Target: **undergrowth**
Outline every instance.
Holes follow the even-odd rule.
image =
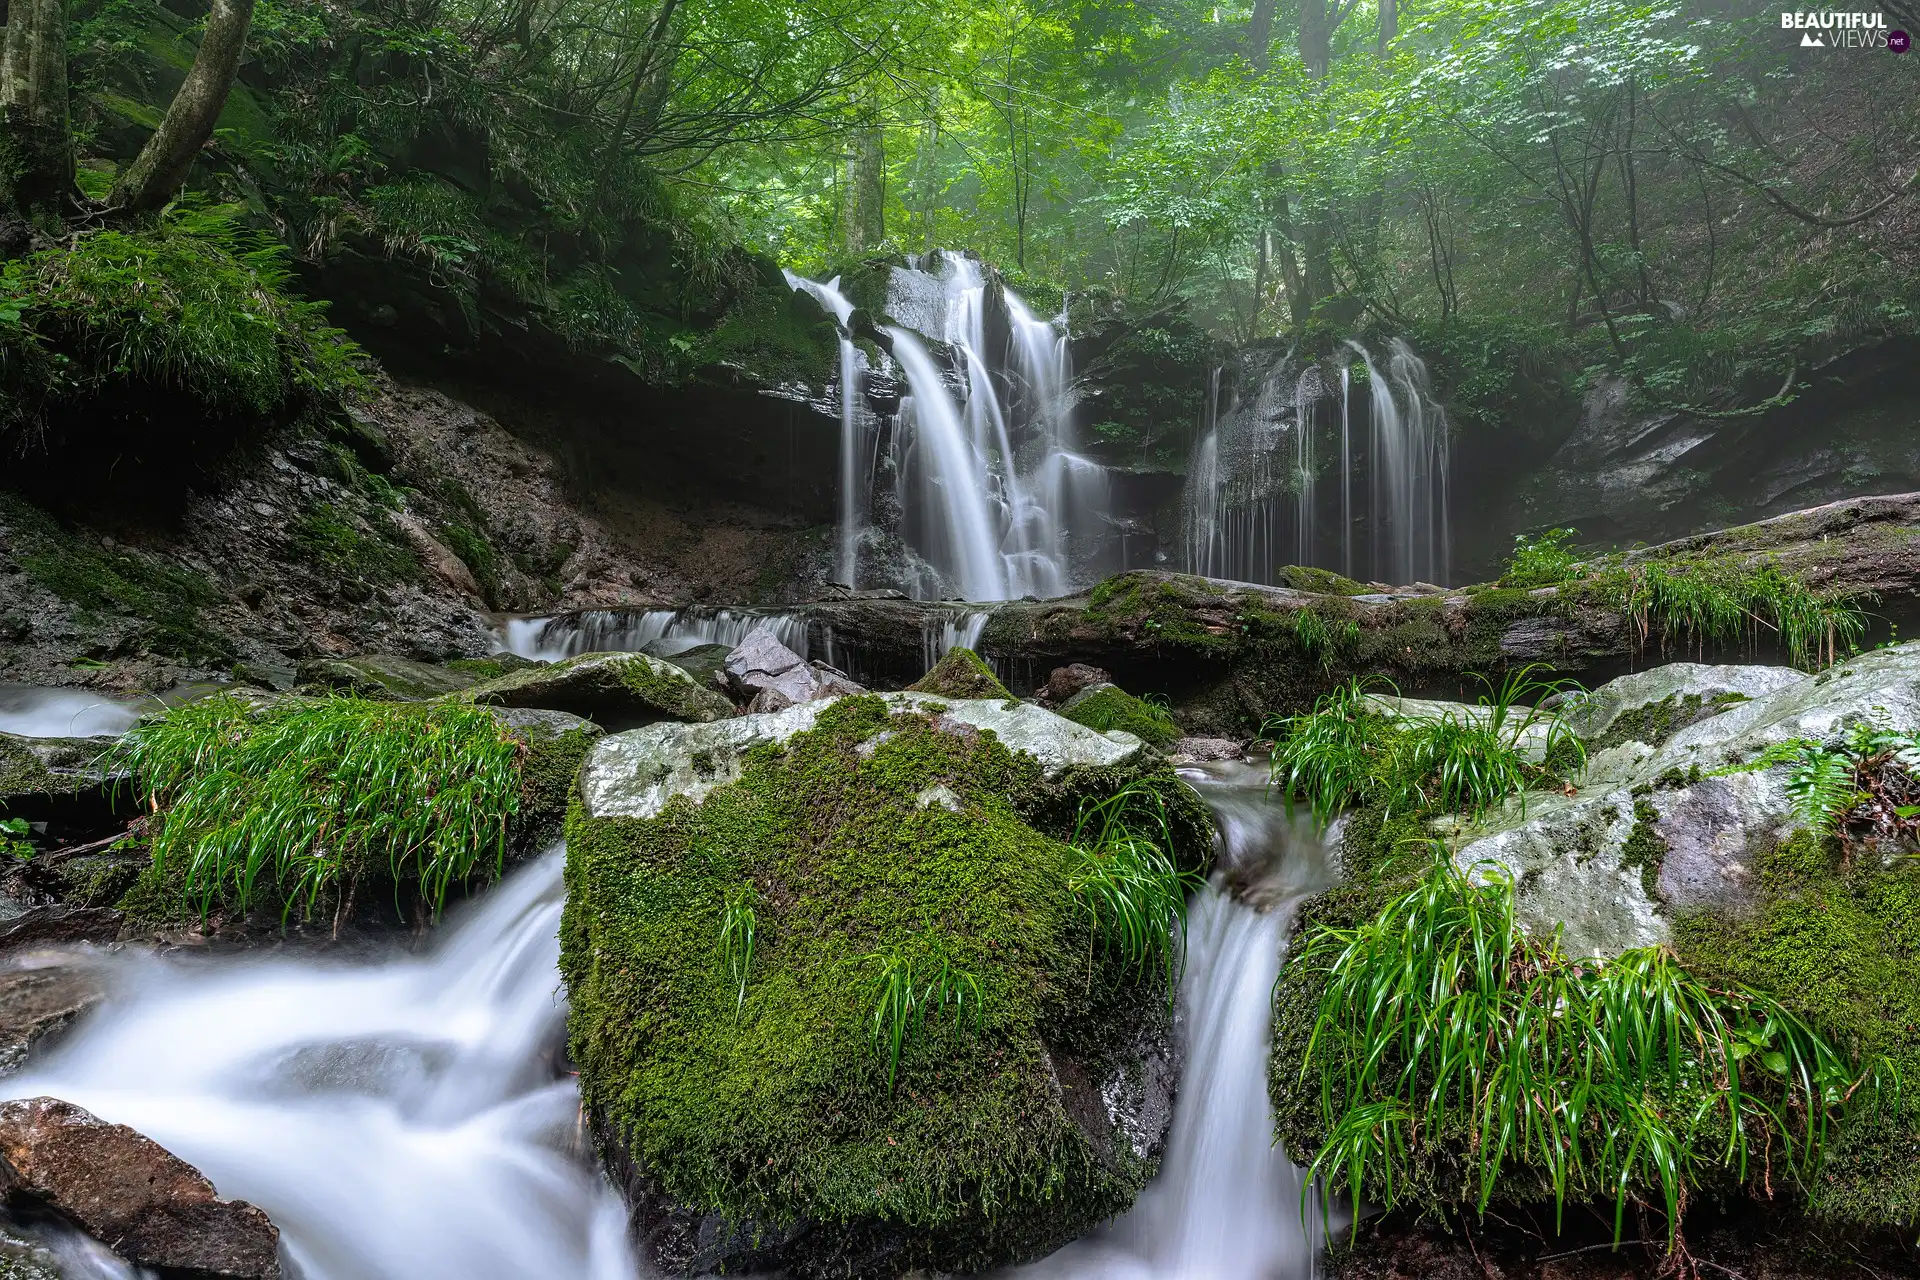
[[[1794,738],[1768,748],[1751,762],[1716,772],[1723,774],[1761,770],[1783,765],[1791,765],[1784,785],[1797,817],[1820,838],[1839,835],[1845,848],[1864,838],[1911,840],[1920,832],[1920,741],[1864,721],[1851,726],[1840,746],[1832,747],[1807,738]]]
[[[1102,800],[1082,802],[1070,844],[1077,859],[1067,884],[1093,918],[1096,938],[1128,968],[1144,978],[1156,968],[1165,970],[1169,1000],[1177,990],[1190,892],[1197,887],[1198,877],[1183,871],[1174,863],[1171,825],[1163,796],[1150,787],[1130,786]]]
[[[1272,781],[1290,801],[1305,801],[1323,826],[1346,809],[1363,804],[1378,804],[1389,814],[1398,811],[1482,813],[1509,796],[1556,777],[1561,762],[1584,760],[1584,748],[1567,722],[1536,705],[1545,696],[1563,690],[1565,683],[1540,679],[1533,664],[1508,673],[1499,686],[1490,684],[1476,707],[1424,716],[1394,715],[1379,697],[1394,692],[1394,685],[1381,676],[1356,677],[1317,700],[1310,713],[1271,721],[1262,732],[1275,741],[1271,764]]]
[[[382,875],[397,884],[417,879],[422,895],[438,908],[451,885],[482,869],[497,873],[504,857],[507,821],[518,808],[521,748],[487,710],[454,704],[404,704],[339,697],[256,706],[237,696],[220,694],[186,704],[139,724],[116,748],[116,764],[132,771],[145,801],[157,812],[149,843],[157,872],[177,874],[186,895],[204,913],[219,903],[242,911],[268,893],[310,913],[324,895]]]
[[[241,227],[241,207],[175,204],[149,229],[80,231],[67,244],[8,261],[0,272],[0,440],[11,436],[17,449],[41,440],[51,411],[80,406],[114,390],[133,398],[159,391],[183,392],[212,415],[262,415],[302,395],[329,395],[361,384],[357,348],[325,323],[323,305],[293,297],[287,252],[279,243]]]
[[[1883,1058],[1857,1063],[1772,997],[1733,983],[1712,987],[1690,975],[1665,948],[1634,949],[1608,960],[1567,958],[1554,937],[1532,938],[1515,923],[1512,879],[1497,863],[1463,871],[1438,847],[1420,882],[1353,927],[1317,926],[1306,933],[1292,963],[1326,975],[1300,1074],[1319,1073],[1324,1141],[1310,1165],[1324,1183],[1389,1208],[1421,1177],[1417,1164],[1452,1168],[1455,1196],[1483,1213],[1505,1178],[1522,1167],[1542,1180],[1560,1211],[1569,1199],[1612,1201],[1617,1241],[1630,1205],[1664,1208],[1670,1247],[1681,1247],[1680,1227],[1690,1194],[1713,1180],[1811,1180],[1831,1127],[1851,1109],[1894,1085],[1892,1068]]]
[[[1554,528],[1534,537],[1516,535],[1514,549],[1499,580],[1501,586],[1529,589],[1556,585],[1578,577],[1578,559],[1568,544],[1577,532],[1571,528]]]
[[[1624,611],[1632,622],[1640,647],[1656,646],[1663,652],[1690,648],[1702,655],[1709,646],[1743,644],[1750,648],[1764,636],[1770,635],[1785,649],[1792,664],[1810,669],[1831,664],[1854,649],[1865,630],[1864,595],[1821,596],[1798,577],[1769,562],[1754,566],[1729,557],[1696,560],[1608,565],[1588,579],[1583,592]]]

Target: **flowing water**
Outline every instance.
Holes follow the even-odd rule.
[[[1022,1280],[1310,1280],[1314,1273],[1323,1228],[1311,1206],[1303,1218],[1302,1173],[1274,1143],[1266,1083],[1271,997],[1294,912],[1305,897],[1333,883],[1325,847],[1273,802],[1262,771],[1245,764],[1219,764],[1182,772],[1213,808],[1219,832],[1220,867],[1191,905],[1181,1000],[1188,1055],[1161,1170],[1131,1211],[1095,1234],[1018,1273]]]
[[[55,1095],[144,1133],[203,1171],[223,1195],[247,1199],[265,1210],[282,1231],[285,1250],[306,1280],[629,1280],[637,1275],[620,1202],[578,1152],[576,1087],[554,1060],[565,1012],[557,971],[562,855],[556,850],[507,879],[441,937],[430,955],[354,964],[315,958],[168,959],[130,953],[112,958],[113,996],[46,1059],[8,1083],[11,1096]]]
[[[643,650],[665,656],[706,644],[737,645],[753,632],[766,630],[803,658],[809,656],[808,622],[801,613],[757,610],[657,610],[623,609],[586,611],[549,617],[512,618],[505,621],[497,634],[502,650],[529,659],[553,661],[592,652],[637,652]]]
[[[576,1088],[555,1063],[565,1012],[557,971],[562,855],[557,849],[511,876],[447,929],[429,954],[354,963],[315,957],[166,958],[131,952],[107,958],[112,997],[53,1052],[9,1085],[14,1096],[55,1095],[143,1132],[207,1173],[221,1193],[259,1204],[283,1231],[284,1249],[305,1280],[520,1280],[637,1280],[622,1204],[582,1156]],[[1257,768],[1221,764],[1186,772],[1217,816],[1220,870],[1192,904],[1181,1006],[1188,1061],[1160,1174],[1126,1216],[1020,1274],[1033,1280],[1310,1280],[1321,1226],[1302,1214],[1301,1174],[1273,1144],[1265,1083],[1270,995],[1296,904],[1331,881],[1325,851],[1272,803]],[[97,1258],[72,1274],[107,1278],[127,1273]],[[85,1242],[50,1240],[71,1253]]]
[[[130,728],[142,712],[139,706],[82,690],[44,688],[24,685],[0,684],[0,732],[30,737],[76,737],[115,736]]]

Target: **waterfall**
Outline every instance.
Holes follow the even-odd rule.
[[[857,585],[859,539],[866,518],[861,504],[866,487],[860,483],[860,463],[866,451],[864,446],[862,385],[866,358],[852,339],[850,325],[853,303],[840,292],[838,275],[825,283],[805,279],[782,269],[789,287],[810,294],[833,316],[839,329],[839,390],[841,426],[838,459],[838,483],[834,570],[837,581],[849,587]]]
[[[1220,869],[1190,907],[1182,1001],[1188,1055],[1160,1172],[1132,1210],[1091,1236],[1018,1273],[1025,1280],[1311,1280],[1323,1232],[1309,1196],[1303,1221],[1302,1174],[1274,1144],[1267,1081],[1272,985],[1277,977],[1292,917],[1304,897],[1330,886],[1334,879],[1325,849],[1273,800],[1263,769],[1235,763],[1181,771],[1213,809],[1219,833]]]
[[[1339,363],[1298,359],[1295,352],[1249,354],[1225,409],[1217,381],[1210,396],[1207,424],[1193,447],[1184,499],[1186,568],[1204,575],[1271,584],[1286,564],[1314,565],[1397,583],[1448,582],[1450,533],[1447,423],[1433,396],[1425,365],[1403,339],[1392,338],[1380,363],[1357,339],[1344,342]],[[1354,379],[1363,370],[1367,386],[1363,429],[1355,424]],[[1323,494],[1322,471],[1332,480],[1331,448],[1338,445],[1338,496]],[[1322,537],[1337,518],[1339,547]]]
[[[136,704],[83,690],[43,688],[25,685],[0,684],[0,732],[29,737],[69,737],[118,736],[133,725],[144,709]]]
[[[554,661],[591,652],[648,652],[660,657],[702,645],[723,644],[733,648],[755,631],[768,630],[788,648],[803,657],[809,657],[808,619],[802,613],[739,609],[629,610],[589,610],[574,614],[506,619],[495,633],[499,651],[534,660]]]
[[[1078,584],[1072,569],[1075,539],[1091,538],[1107,520],[1110,498],[1107,469],[1080,452],[1073,424],[1072,378],[1065,318],[1039,319],[1016,293],[990,284],[979,262],[963,255],[943,252],[922,265],[892,268],[885,331],[906,386],[893,443],[902,537],[912,560],[928,569],[899,583],[920,599],[954,594],[973,601],[1065,594]],[[823,284],[788,275],[791,284],[817,298],[843,327],[842,442],[836,570],[852,586],[860,569],[853,556],[870,507],[871,472],[860,467],[865,435],[860,371],[847,372],[848,362],[863,358],[844,329],[852,309],[833,281]]]
[[[54,1051],[8,1083],[12,1096],[53,1095],[140,1131],[202,1170],[222,1195],[251,1200],[278,1224],[293,1273],[311,1280],[481,1280],[630,1280],[637,1275],[623,1204],[589,1166],[578,1130],[579,1093],[557,1057],[566,1009],[557,971],[563,854],[557,849],[512,875],[441,937],[430,955],[348,964],[332,958],[167,958],[132,951],[106,958],[113,994]]]

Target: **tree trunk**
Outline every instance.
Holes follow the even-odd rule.
[[[255,0],[215,0],[196,57],[159,127],[115,184],[108,203],[127,212],[143,212],[163,206],[186,180],[199,153],[210,137],[226,102],[242,56]]]
[[[1269,65],[1272,36],[1272,23],[1277,0],[1255,0],[1248,30],[1248,55],[1250,63],[1258,70],[1264,72]]]
[[[1329,9],[1334,0],[1299,0],[1298,48],[1309,75],[1316,80],[1324,79],[1330,67],[1331,57],[1331,43],[1336,17]]]
[[[49,232],[58,228],[75,177],[69,118],[65,0],[10,0],[4,50],[0,55],[0,205],[9,213]]]
[[[877,248],[885,239],[884,203],[885,188],[884,134],[880,126],[868,124],[858,128],[851,139],[842,186],[842,227],[844,246],[848,258],[857,258]]]
[[[1379,0],[1378,7],[1379,26],[1377,48],[1378,55],[1384,56],[1397,36],[1398,20],[1398,7],[1397,0]]]

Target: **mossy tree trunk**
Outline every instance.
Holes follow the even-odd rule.
[[[884,137],[878,124],[867,124],[858,129],[851,138],[845,166],[842,219],[844,246],[849,258],[857,258],[879,246],[885,239],[884,211],[885,187]]]
[[[255,0],[215,0],[195,60],[158,129],[116,182],[109,202],[118,209],[137,213],[159,208],[183,185],[223,110],[243,54]]]
[[[3,52],[0,56],[0,207],[43,231],[57,230],[73,181],[73,154],[69,118],[67,63],[67,28],[65,0],[11,0]]]

